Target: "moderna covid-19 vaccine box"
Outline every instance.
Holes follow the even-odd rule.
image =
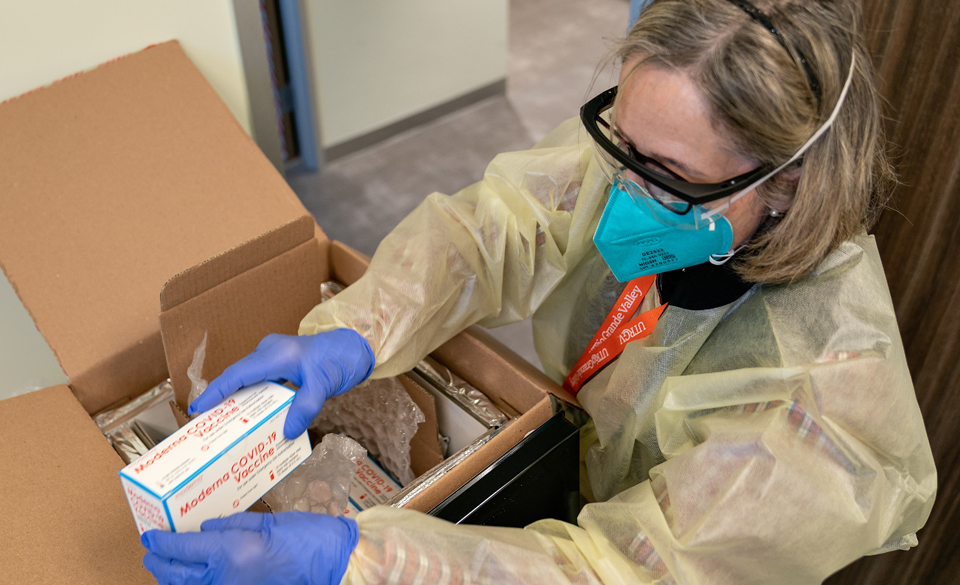
[[[357,469],[351,480],[351,485],[347,505],[343,515],[353,519],[362,511],[387,502],[397,495],[402,489],[399,483],[394,479],[368,455],[357,462]]]
[[[121,481],[140,534],[154,528],[175,532],[198,531],[203,520],[228,515],[246,510],[312,453],[307,433],[292,441],[286,439],[281,431],[295,392],[276,383],[264,382],[240,390],[209,411],[200,414],[155,447],[120,471]]]

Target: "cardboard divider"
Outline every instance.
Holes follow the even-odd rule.
[[[411,469],[415,475],[419,476],[440,463],[443,459],[440,449],[438,433],[438,426],[435,401],[434,397],[406,376],[400,376],[399,380],[408,394],[424,414],[425,421],[419,425],[417,432],[410,443]]]
[[[301,317],[321,301],[320,290],[328,272],[326,257],[321,251],[330,242],[315,243],[311,228],[304,233],[304,221],[297,220],[252,240],[227,253],[209,260],[195,270],[189,270],[174,277],[165,285],[161,296],[168,299],[167,288],[174,292],[168,297],[179,302],[160,312],[160,323],[169,372],[179,407],[185,411],[191,384],[186,374],[196,348],[207,332],[208,337],[203,376],[208,382],[220,374],[225,368],[254,350],[263,337],[271,333],[296,334]],[[279,240],[295,244],[306,233],[309,239],[253,267],[246,257],[263,258],[264,249],[275,251],[285,247],[276,245]],[[197,296],[187,299],[182,291],[198,291]],[[301,218],[312,224],[312,218]]]
[[[511,424],[451,471],[439,479],[428,489],[423,491],[408,502],[403,508],[427,513],[446,498],[515,445],[530,432],[538,428],[554,415],[549,398],[545,398],[515,420]]]

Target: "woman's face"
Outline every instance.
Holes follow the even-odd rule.
[[[625,63],[620,76],[616,114],[617,126],[640,154],[655,159],[670,171],[687,181],[701,183],[719,183],[755,169],[759,163],[734,151],[734,143],[712,124],[708,109],[694,83],[686,74],[651,65],[634,70],[635,60]],[[765,211],[755,192],[751,191],[733,202],[729,210],[724,214],[733,227],[733,248],[738,247],[753,234],[764,218]]]

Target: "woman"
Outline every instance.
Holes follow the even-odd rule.
[[[870,60],[861,39],[859,10],[853,0],[769,1],[759,8],[740,0],[658,0],[646,9],[619,50],[622,67],[618,87],[587,103],[580,119],[564,123],[532,151],[497,156],[481,182],[452,197],[432,194],[382,242],[365,277],[303,319],[299,337],[272,336],[216,380],[191,409],[206,409],[241,386],[266,378],[287,378],[301,385],[284,433],[296,437],[319,411],[325,398],[344,392],[370,375],[396,376],[470,323],[497,326],[533,315],[537,350],[548,374],[574,391],[593,420],[583,434],[589,499],[576,526],[544,520],[522,530],[457,526],[413,512],[374,508],[351,521],[310,514],[241,515],[208,522],[199,534],[146,533],[146,565],[162,583],[347,582],[472,582],[817,583],[862,555],[912,547],[932,505],[937,480],[876,247],[866,232],[893,177],[885,156]],[[617,307],[630,301],[630,314],[618,316]]]

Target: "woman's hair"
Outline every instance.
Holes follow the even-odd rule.
[[[730,0],[655,0],[641,15],[628,37],[618,46],[617,55],[624,64],[640,58],[635,67],[651,64],[686,72],[702,92],[715,124],[731,138],[740,153],[774,168],[790,159],[831,114],[840,96],[854,55],[856,60],[850,88],[835,122],[803,155],[802,161],[777,174],[756,190],[762,204],[779,215],[764,222],[734,266],[742,278],[752,282],[789,283],[810,274],[839,244],[873,225],[896,179],[887,157],[871,60],[861,36],[861,16],[857,0],[753,0],[784,37],[789,54],[775,36]],[[801,64],[801,53],[809,64],[810,73]]]

